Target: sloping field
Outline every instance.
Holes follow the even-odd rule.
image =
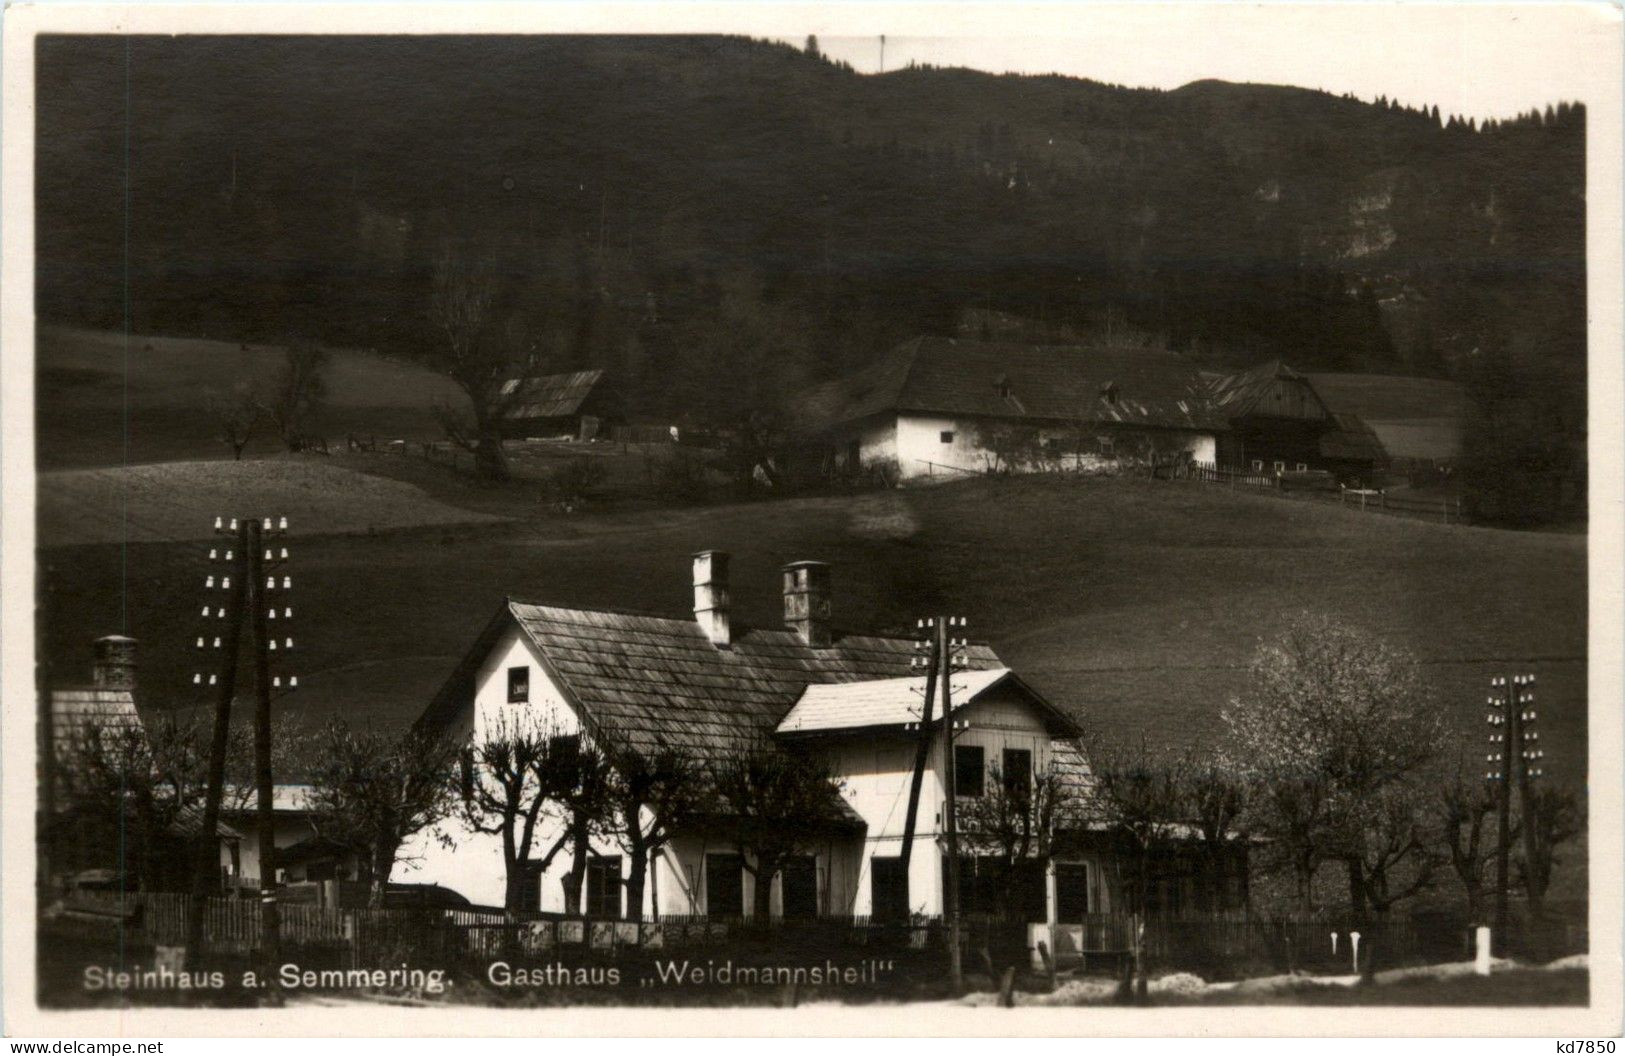
[[[1415,649],[1472,750],[1482,737],[1482,688],[1493,674],[1537,672],[1550,702],[1541,715],[1552,771],[1578,776],[1585,752],[1586,559],[1585,538],[1440,525],[1179,482],[1019,480],[957,484],[888,494],[447,527],[437,532],[311,537],[322,523],[366,526],[353,490],[305,511],[293,508],[293,571],[313,586],[303,595],[300,709],[410,721],[503,597],[682,614],[691,601],[688,554],[709,546],[734,551],[733,598],[738,623],[778,624],[778,566],[802,557],[835,563],[835,618],[840,628],[907,632],[916,617],[937,611],[962,616],[1033,684],[1107,733],[1145,735],[1164,743],[1213,744],[1219,735],[1219,708],[1242,686],[1249,654],[1295,610],[1319,608],[1354,621]],[[47,551],[59,581],[51,634],[61,671],[82,669],[90,637],[123,629],[143,639],[150,702],[183,703],[188,638],[201,558],[191,546],[66,546]],[[214,512],[230,493],[188,500],[186,518]],[[414,523],[429,523],[422,500],[413,496]]]
[[[1369,420],[1383,420],[1429,418],[1461,418],[1469,408],[1461,386],[1456,382],[1424,378],[1384,375],[1335,373],[1318,373],[1307,375],[1315,388],[1334,411],[1357,414]]]
[[[184,338],[152,337],[48,326],[39,329],[36,353],[38,460],[43,469],[231,456],[203,409],[209,392],[228,392],[239,382],[270,379],[282,361],[281,347]],[[450,382],[417,366],[361,351],[334,349],[327,373],[327,408],[312,424],[312,431],[335,439],[349,432],[395,438],[428,438],[440,435],[431,410],[437,402],[459,403],[461,396]],[[280,446],[267,429],[248,448],[250,454],[275,452]]]
[[[1460,452],[1462,423],[1469,406],[1460,384],[1433,379],[1379,375],[1339,374],[1309,374],[1313,385],[1334,411],[1358,414],[1373,427],[1391,458],[1454,459]]]
[[[1461,447],[1462,425],[1460,419],[1446,418],[1424,418],[1420,419],[1378,420],[1369,422],[1391,457],[1448,460],[1460,454]]]
[[[501,519],[437,502],[415,486],[353,471],[312,459],[289,459],[230,462],[176,462],[113,468],[42,472],[38,479],[38,523],[40,544],[51,547],[85,544],[199,539],[211,537],[214,517],[238,514],[288,516],[292,532],[318,534],[369,532],[434,525],[490,523]]]

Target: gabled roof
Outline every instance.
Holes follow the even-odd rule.
[[[1045,422],[1104,422],[1170,428],[1223,429],[1225,419],[1212,413],[1205,400],[1206,383],[1194,364],[1172,353],[1099,347],[982,342],[922,336],[897,347],[873,365],[850,376],[814,387],[797,402],[796,419],[801,431],[810,432],[883,413],[910,413]]]
[[[200,804],[190,803],[181,807],[169,825],[171,834],[184,838],[193,838],[203,833],[204,809]],[[242,840],[243,834],[223,820],[217,818],[216,827],[216,837],[227,840]]]
[[[128,690],[97,687],[73,687],[51,691],[51,733],[59,759],[72,759],[88,729],[107,731],[144,728],[134,703],[132,695]]]
[[[308,783],[273,783],[272,790],[272,808],[274,812],[285,814],[307,814],[313,812],[311,798],[314,792],[314,786]],[[257,810],[257,793],[253,787],[228,786],[226,798],[228,802],[242,806],[222,806],[222,812],[229,814],[253,815]]]
[[[1214,409],[1228,419],[1242,418],[1259,411],[1261,403],[1274,391],[1274,382],[1278,380],[1299,381],[1306,385],[1326,412],[1330,413],[1309,380],[1278,358],[1265,361],[1247,370],[1236,373],[1208,377],[1208,397]]]
[[[826,684],[909,677],[916,644],[912,639],[854,635],[838,636],[828,648],[807,647],[792,630],[737,628],[730,648],[714,647],[695,620],[545,606],[510,599],[501,607],[418,721],[433,727],[450,721],[471,698],[477,668],[504,631],[517,626],[537,650],[549,673],[584,720],[640,747],[668,744],[685,746],[704,758],[749,750],[772,733],[811,683]],[[967,653],[971,670],[1003,667],[995,653],[985,645],[971,645]]]
[[[589,370],[569,373],[510,379],[503,384],[502,395],[507,396],[523,387],[521,402],[508,410],[505,417],[520,419],[561,417],[576,414],[603,377],[603,370]]]
[[[900,726],[921,722],[926,678],[922,676],[809,685],[775,730],[780,734],[805,734]],[[1024,684],[1007,668],[1000,667],[954,673],[950,678],[951,700],[956,714],[993,689],[1004,684],[1014,685],[1044,714],[1054,736],[1077,736],[1076,724]],[[941,723],[940,711],[933,716],[936,723]]]

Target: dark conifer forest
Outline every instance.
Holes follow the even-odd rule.
[[[497,310],[514,355],[560,370],[596,366],[615,371],[641,414],[674,416],[701,406],[720,379],[771,372],[780,387],[853,369],[906,337],[1015,327],[1040,340],[1131,330],[1218,367],[1279,355],[1301,369],[1498,378],[1551,404],[1536,426],[1568,452],[1583,446],[1585,351],[1585,110],[1571,103],[1484,124],[1441,113],[1426,100],[1370,102],[1297,88],[1205,81],[1164,92],[1062,77],[1000,76],[960,69],[914,68],[864,77],[809,50],[733,37],[51,38],[38,43],[38,312],[47,321],[244,340],[309,339],[412,357],[435,339],[425,313],[436,262],[449,253],[485,261],[498,277]]]

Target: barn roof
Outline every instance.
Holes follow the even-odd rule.
[[[1093,347],[964,341],[950,338],[918,337],[894,349],[871,366],[852,375],[814,387],[797,402],[798,427],[809,432],[882,413],[904,412],[1046,422],[1104,422],[1168,428],[1222,429],[1227,423],[1206,404],[1207,385],[1193,363],[1167,352]]]
[[[1240,418],[1256,412],[1260,404],[1274,391],[1273,384],[1278,379],[1302,381],[1313,392],[1314,388],[1307,378],[1277,358],[1264,361],[1244,371],[1208,377],[1208,397],[1215,410],[1229,419]],[[1316,400],[1321,398],[1315,393]]]
[[[564,417],[576,414],[603,377],[603,370],[589,370],[576,372],[508,379],[503,385],[501,392],[506,397],[523,388],[521,402],[507,410],[506,417],[517,419]]]
[[[921,722],[926,678],[922,676],[808,685],[775,730],[780,734],[801,734],[899,726]],[[1046,714],[1053,733],[1059,736],[1076,736],[1076,724],[1024,684],[1006,667],[953,673],[950,683],[955,714],[999,685],[1013,684]]]

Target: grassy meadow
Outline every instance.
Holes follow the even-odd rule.
[[[78,468],[193,459],[230,459],[230,450],[216,438],[215,426],[201,409],[210,393],[228,394],[239,381],[271,379],[281,362],[281,346],[183,338],[143,336],[42,325],[36,343],[36,442],[40,469]],[[348,432],[383,438],[430,439],[441,435],[431,409],[439,402],[457,403],[461,398],[452,383],[419,367],[363,351],[334,349],[329,357],[327,406],[310,431],[338,440]],[[281,447],[270,429],[261,429],[245,451],[249,455],[273,454]]]
[[[348,534],[295,534],[290,541],[296,587],[299,693],[286,701],[290,710],[398,722],[412,719],[503,596],[685,615],[690,605],[687,554],[709,546],[735,552],[733,598],[740,623],[775,626],[780,615],[776,569],[789,559],[816,558],[835,563],[835,622],[845,629],[905,631],[921,613],[959,613],[1035,686],[1106,733],[1202,746],[1219,737],[1218,709],[1242,684],[1248,657],[1292,610],[1330,611],[1412,646],[1469,747],[1481,744],[1484,685],[1493,674],[1532,670],[1541,681],[1543,741],[1552,773],[1578,778],[1585,754],[1586,557],[1584,537],[1448,526],[1182,482],[1020,479],[970,482],[901,491],[704,507],[564,515],[513,499],[512,520],[432,524]],[[154,706],[190,705],[188,650],[205,562],[198,543],[138,541],[51,546],[41,553],[51,571],[50,646],[59,671],[82,670],[91,636],[123,630],[144,640],[143,682]],[[450,489],[424,500],[424,509],[456,509]],[[349,496],[364,519],[367,491]],[[485,493],[488,514],[500,494]]]
[[[1445,749],[1475,771],[1484,749],[1483,698],[1491,676],[1533,671],[1540,678],[1542,748],[1555,779],[1583,783],[1586,754],[1587,565],[1585,535],[1513,532],[1433,523],[1196,484],[1121,478],[977,480],[897,491],[688,507],[658,507],[646,492],[651,451],[612,445],[514,445],[517,481],[487,486],[445,465],[395,453],[257,457],[235,464],[182,405],[252,366],[271,369],[277,350],[175,340],[131,357],[129,462],[167,462],[123,468],[122,385],[105,334],[45,330],[41,338],[40,515],[47,651],[58,683],[87,675],[90,638],[117,631],[141,638],[144,706],[181,709],[206,703],[190,686],[210,522],[216,513],[257,511],[290,516],[296,650],[281,672],[300,676],[300,690],[282,701],[289,713],[396,724],[413,720],[504,597],[685,615],[690,611],[689,553],[709,546],[732,550],[736,624],[779,624],[778,566],[805,557],[834,563],[836,626],[850,631],[906,633],[920,614],[959,614],[1031,683],[1103,735],[1202,748],[1221,738],[1220,709],[1244,684],[1249,656],[1294,610],[1323,609],[1412,648],[1458,735]],[[438,379],[362,352],[335,354],[331,435],[404,418],[428,438]],[[579,513],[558,512],[536,481],[565,458],[599,458],[609,498]],[[1445,391],[1419,401],[1386,379],[1364,378],[1347,389],[1397,421],[1450,408]]]

